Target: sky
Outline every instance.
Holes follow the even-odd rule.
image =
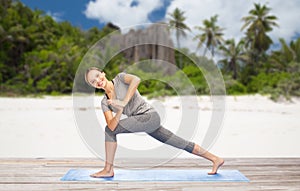
[[[243,32],[240,30],[243,24],[241,18],[248,15],[249,10],[253,8],[253,4],[259,2],[264,3],[273,10],[269,13],[278,17],[278,23],[280,27],[275,29],[269,34],[276,44],[279,38],[283,38],[288,41],[300,36],[300,26],[298,21],[300,17],[300,0],[290,0],[286,1],[278,0],[245,0],[241,1],[223,0],[43,0],[39,1],[35,0],[21,0],[21,2],[33,9],[38,9],[53,17],[57,21],[69,21],[75,26],[80,27],[85,30],[94,27],[102,28],[108,21],[120,27],[126,27],[138,24],[162,21],[167,22],[170,17],[168,14],[172,12],[177,7],[185,12],[186,20],[186,24],[196,33],[194,26],[202,26],[202,21],[218,13],[218,25],[225,29],[225,39],[233,38],[238,39],[243,36]]]

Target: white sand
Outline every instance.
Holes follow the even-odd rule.
[[[71,95],[63,97],[27,98],[0,98],[0,157],[49,157],[53,158],[60,157],[94,157],[82,140],[77,129],[73,113],[73,104]],[[227,102],[226,115],[223,124],[222,130],[217,140],[210,151],[224,157],[300,157],[300,100],[295,98],[292,103],[284,102],[276,103],[263,96],[256,95],[254,96],[228,96],[226,100]],[[180,111],[177,107],[181,104],[177,96],[162,100],[148,100],[158,108],[162,108],[163,120],[164,125],[172,131],[176,131],[176,126],[180,121]],[[209,97],[204,97],[199,98],[200,112],[200,120],[199,127],[209,125],[212,106]],[[136,144],[140,139],[144,139],[147,135],[124,135],[119,139],[121,144],[129,147]],[[200,129],[194,137],[193,141],[201,144],[203,136],[203,130]],[[104,120],[100,109],[98,105],[97,111],[99,120]],[[184,152],[178,157],[193,157],[189,154]],[[152,140],[153,144],[147,146],[150,148],[160,144]],[[143,149],[143,145],[141,144],[137,149]],[[102,98],[95,98],[99,101]]]

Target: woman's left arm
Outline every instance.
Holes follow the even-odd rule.
[[[124,99],[123,101],[123,103],[124,101],[126,106],[127,104],[130,100],[136,91],[138,86],[140,82],[140,78],[134,75],[129,74],[125,74],[124,77],[124,79],[125,83],[129,84],[128,90]]]

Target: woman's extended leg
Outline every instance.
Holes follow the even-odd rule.
[[[174,134],[170,131],[161,126],[153,132],[148,134],[154,138],[164,143],[168,144],[177,148],[186,150],[186,151],[209,160],[213,163],[213,167],[211,172],[207,173],[210,175],[216,174],[218,170],[218,168],[224,164],[224,160],[220,157],[216,156],[202,148],[198,145],[196,144],[183,139]]]
[[[112,177],[114,176],[113,165],[115,154],[117,146],[117,142],[112,142],[106,141],[105,144],[105,150],[106,158],[105,165],[104,169],[98,172],[91,175],[89,176],[97,178]]]

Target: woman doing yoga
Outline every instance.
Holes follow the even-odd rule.
[[[224,163],[223,159],[209,152],[192,142],[183,139],[174,134],[170,131],[161,126],[159,116],[155,109],[146,102],[139,93],[137,88],[141,80],[136,76],[124,73],[119,73],[113,80],[109,81],[106,77],[105,73],[97,68],[93,67],[87,70],[85,74],[85,81],[91,86],[98,89],[102,89],[105,91],[105,95],[102,100],[101,105],[107,125],[105,129],[105,149],[106,157],[104,169],[90,176],[100,178],[115,176],[113,168],[114,158],[117,146],[117,140],[116,135],[121,133],[144,132],[156,139],[164,143],[202,157],[212,162],[212,171],[207,174],[211,175],[216,174],[220,166]],[[124,119],[120,119],[122,114],[124,114],[128,117]]]

